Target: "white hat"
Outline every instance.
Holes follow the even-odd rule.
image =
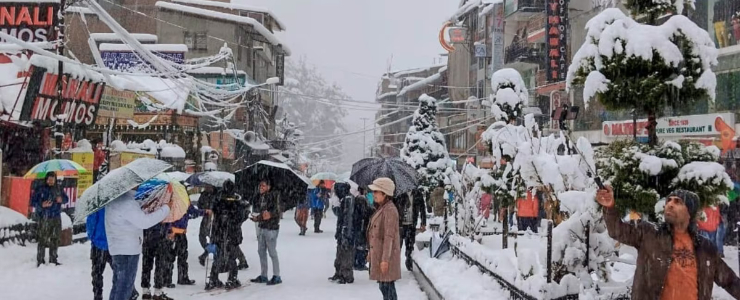
[[[382,178],[378,178],[372,182],[374,183],[370,185],[369,184],[368,188],[373,191],[379,191],[389,196],[393,196],[395,191],[395,185],[393,181],[389,178],[383,177]]]

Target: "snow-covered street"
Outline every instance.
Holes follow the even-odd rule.
[[[336,219],[331,213],[322,223],[322,229],[326,232],[319,234],[309,233],[304,237],[298,235],[299,231],[293,219],[293,211],[287,211],[282,221],[278,245],[283,283],[274,287],[249,283],[249,279],[259,276],[259,263],[254,224],[249,221],[243,224],[244,241],[241,246],[250,264],[250,269],[239,272],[239,279],[247,286],[242,289],[214,296],[203,292],[205,273],[205,268],[198,264],[197,257],[202,251],[197,238],[200,219],[190,221],[188,234],[190,277],[197,281],[195,286],[179,286],[165,292],[175,299],[244,299],[377,299],[381,298],[377,283],[368,280],[368,273],[355,271],[355,284],[341,285],[332,283],[327,280],[334,272],[333,262],[335,253],[334,226]],[[3,299],[43,300],[52,299],[92,299],[90,248],[89,242],[65,247],[59,249],[59,260],[64,265],[56,267],[48,266],[35,267],[36,244],[30,244],[26,247],[16,246],[0,247],[0,280],[3,284]],[[412,274],[404,269],[401,280],[396,283],[399,299],[409,300],[426,299],[426,295],[421,291]],[[106,298],[111,286],[112,271],[108,267],[105,272],[105,292]],[[140,268],[136,283],[137,290],[141,291],[139,286]]]

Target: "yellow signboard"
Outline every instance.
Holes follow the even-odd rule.
[[[87,172],[80,175],[77,179],[77,191],[78,195],[80,195],[93,184],[94,152],[82,152],[80,153],[72,153],[72,161],[76,162],[86,169]]]
[[[132,152],[121,152],[120,161],[120,166],[124,166],[132,162],[137,159],[142,158],[154,158],[155,156],[151,154],[138,153]]]
[[[134,113],[135,102],[137,97],[136,93],[129,91],[121,91],[111,88],[106,88],[101,96],[98,116],[103,117],[111,117],[129,119],[133,117]]]

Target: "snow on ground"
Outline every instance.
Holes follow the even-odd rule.
[[[433,284],[437,290],[445,299],[450,300],[489,299],[508,299],[508,295],[504,292],[499,284],[490,276],[482,274],[476,267],[471,267],[463,260],[454,257],[448,252],[438,259],[430,258],[428,249],[414,252],[413,257],[417,264]]]
[[[197,238],[200,219],[190,221],[188,234],[190,278],[196,280],[196,286],[174,288],[166,291],[168,295],[176,299],[220,299],[224,300],[275,299],[319,299],[323,300],[338,299],[378,299],[382,297],[376,282],[370,281],[367,272],[355,272],[355,283],[348,285],[336,285],[326,279],[334,274],[333,264],[335,253],[334,231],[336,218],[330,215],[322,224],[323,234],[308,233],[306,237],[298,236],[299,230],[293,219],[293,211],[287,211],[283,219],[277,247],[280,258],[282,276],[284,283],[277,286],[251,284],[248,280],[259,275],[259,263],[254,225],[250,220],[243,224],[244,241],[241,246],[250,264],[250,269],[239,272],[239,279],[248,286],[240,290],[221,294],[214,298],[207,293],[195,294],[203,291],[205,275],[205,268],[198,264],[197,257],[202,251]],[[90,272],[91,268],[89,257],[90,245],[86,243],[59,248],[59,259],[63,265],[58,267],[44,266],[36,269],[35,262],[36,245],[32,244],[26,247],[16,246],[0,247],[0,280],[3,284],[3,299],[43,300],[50,299],[92,299],[92,293]],[[410,272],[403,268],[402,279],[396,283],[399,299],[410,300],[427,299]],[[104,293],[106,300],[111,286],[112,271],[108,267],[104,274]],[[141,271],[140,265],[136,283],[137,290],[141,291],[139,278]],[[223,281],[227,275],[221,274]]]

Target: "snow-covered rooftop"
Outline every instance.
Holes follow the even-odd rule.
[[[286,30],[286,26],[281,22],[273,12],[266,8],[240,4],[222,2],[202,0],[171,0],[174,2],[185,4],[190,4],[195,5],[206,6],[246,11],[261,13],[267,14],[273,18],[279,27],[279,30]]]
[[[398,78],[407,76],[411,74],[427,71],[431,69],[445,67],[443,66],[448,66],[447,65],[446,61],[445,63],[441,63],[425,67],[403,70],[399,70],[391,71],[390,74],[394,77]]]
[[[96,41],[122,41],[121,36],[115,33],[91,33],[89,37]],[[131,37],[141,42],[152,42],[156,43],[158,41],[158,37],[152,34],[134,33],[130,33]]]
[[[193,70],[188,70],[187,73],[192,74],[208,74],[225,75],[229,75],[234,73],[233,69],[220,67],[201,67],[203,68],[191,69]],[[242,70],[236,70],[237,74],[246,74],[246,72]]]
[[[65,11],[65,13],[87,14],[91,15],[95,15],[96,13],[93,12],[93,11],[86,7],[80,6],[70,6],[72,7],[68,7]]]
[[[458,9],[449,19],[449,20],[454,22],[455,21],[462,16],[468,13],[474,9],[481,5],[482,1],[480,0],[471,0],[458,8]]]
[[[188,47],[184,44],[143,44],[144,48],[151,51],[162,52],[188,52]],[[102,43],[99,47],[99,51],[133,51],[133,49],[129,44],[125,44]]]
[[[291,52],[287,45],[283,44],[279,39],[272,34],[269,30],[256,20],[252,18],[214,11],[210,10],[172,3],[159,1],[155,5],[159,8],[207,17],[232,22],[250,25],[260,34],[266,38],[272,44],[276,46],[281,44],[285,54],[289,56]]]
[[[428,85],[436,82],[440,80],[441,78],[441,73],[437,73],[435,74],[430,76],[424,79],[407,86],[402,89],[398,94],[398,96],[402,96],[406,94],[408,92],[416,90],[423,88]]]

